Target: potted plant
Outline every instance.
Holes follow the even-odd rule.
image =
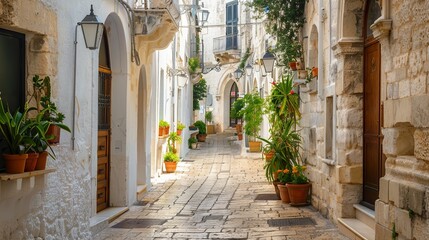
[[[205,114],[205,119],[207,123],[207,134],[214,134],[215,132],[215,126],[212,121],[213,121],[213,115],[212,111],[207,111]]]
[[[183,123],[179,122],[178,121],[177,128],[177,134],[180,135],[181,135],[184,128],[186,127]]]
[[[195,149],[197,148],[197,144],[198,140],[194,137],[190,137],[188,140],[188,147],[191,149]]]
[[[199,120],[195,122],[194,125],[198,128],[199,132],[197,135],[197,138],[199,142],[205,142],[207,134],[206,133],[206,125],[203,121]]]
[[[198,70],[200,65],[200,61],[198,57],[191,57],[190,59],[189,57],[188,64],[188,69],[191,75],[194,74],[198,73],[198,71],[196,70]]]
[[[6,172],[11,173],[23,173],[25,169],[26,160],[28,157],[27,153],[30,149],[33,144],[34,144],[30,136],[26,133],[35,125],[35,121],[29,121],[26,119],[29,109],[26,105],[24,112],[14,111],[16,112],[12,115],[9,110],[7,112],[0,97],[0,131],[7,146],[7,152],[2,155],[3,159],[5,159],[6,167]]]
[[[232,105],[231,112],[230,110],[231,118],[233,118],[238,119],[238,123],[236,125],[236,130],[239,137],[240,138],[240,135],[238,134],[242,133],[242,126],[241,122],[243,117],[243,112],[241,111],[245,105],[244,99],[242,98],[237,98]],[[240,140],[242,139],[238,139]],[[242,137],[242,134],[241,135]]]
[[[284,169],[281,169],[277,170],[278,176],[278,180],[273,182],[274,186],[277,187],[276,192],[276,194],[278,190],[278,193],[282,202],[286,203],[290,203],[290,199],[287,187],[286,186],[287,183],[291,182],[291,171],[287,168]]]
[[[40,113],[44,108],[42,120],[47,121],[50,123],[47,133],[48,136],[51,135],[54,137],[48,139],[48,143],[52,144],[56,144],[60,142],[60,130],[62,129],[70,132],[69,127],[62,123],[65,119],[65,115],[58,110],[55,103],[51,101],[51,87],[49,75],[44,78],[41,78],[37,75],[35,75],[32,80],[33,80],[33,94],[30,100],[34,97],[36,99],[37,107],[37,111]]]
[[[159,123],[159,136],[163,136],[168,135],[169,131],[169,124],[168,122],[164,120],[160,120]]]
[[[170,151],[168,151],[164,156],[164,163],[166,168],[166,172],[168,173],[172,173],[176,171],[177,165],[177,164],[180,160],[178,156],[174,153]]]
[[[312,78],[314,78],[318,77],[318,68],[317,67],[313,67],[311,70],[312,72],[311,76],[312,74]]]
[[[290,204],[293,206],[299,206],[308,205],[309,203],[309,196],[311,187],[311,183],[310,183],[308,178],[304,175],[304,171],[306,170],[306,166],[303,166],[299,164],[294,165],[292,168],[291,182],[290,183],[286,183],[286,187],[287,187],[290,199]]]
[[[176,142],[179,143],[181,143],[182,139],[176,132],[172,132],[169,134],[168,141],[168,149],[170,152],[177,153],[177,149]]]
[[[259,136],[259,133],[263,119],[263,106],[264,102],[262,98],[260,97],[258,93],[254,92],[255,93],[249,93],[244,96],[245,107],[240,111],[243,113],[245,125],[244,126],[244,132],[250,137],[249,144],[250,152],[261,152],[261,141],[256,141]]]

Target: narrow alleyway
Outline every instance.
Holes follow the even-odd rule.
[[[257,200],[257,197],[270,197],[275,194],[273,186],[267,183],[263,170],[263,162],[260,158],[260,154],[254,154],[246,158],[240,158],[238,144],[228,140],[231,134],[208,135],[206,143],[200,144],[199,150],[192,150],[183,161],[179,163],[176,173],[172,174],[164,174],[146,195],[140,205],[131,207],[129,211],[111,223],[108,228],[99,233],[94,239],[219,239],[330,239],[346,239],[330,221],[324,218],[311,206],[296,208],[283,203],[279,200]],[[272,220],[289,219],[279,222]]]

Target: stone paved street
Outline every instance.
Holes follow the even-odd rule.
[[[206,143],[200,144],[199,150],[192,150],[178,166],[176,173],[172,174],[163,174],[153,187],[144,197],[145,206],[134,206],[126,213],[111,223],[108,228],[99,233],[94,239],[262,239],[286,239],[290,240],[299,239],[346,239],[330,221],[324,218],[310,206],[306,207],[292,207],[277,200],[254,200],[258,194],[274,194],[274,189],[272,185],[268,184],[264,176],[263,161],[258,154],[249,154],[244,158],[240,157],[238,143],[229,140],[230,134],[208,135]],[[270,227],[267,221],[271,219],[300,218],[312,218],[311,224],[276,227]],[[125,219],[139,220],[146,219],[160,220],[156,224],[149,227],[142,226],[123,228],[112,227]]]

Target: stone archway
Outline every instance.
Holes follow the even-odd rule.
[[[111,167],[110,171],[112,176],[110,184],[110,206],[127,206],[130,200],[130,192],[136,193],[132,189],[130,182],[136,183],[129,179],[131,175],[129,169],[135,169],[135,166],[131,166],[132,164],[127,162],[127,144],[129,136],[126,135],[127,121],[127,102],[126,98],[128,89],[128,70],[126,40],[123,24],[119,16],[115,13],[110,13],[106,19],[105,24],[106,34],[109,44],[109,51],[111,62],[112,81],[111,94],[111,144],[110,148],[111,154]]]

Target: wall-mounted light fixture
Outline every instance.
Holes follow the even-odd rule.
[[[71,138],[72,142],[72,148],[74,151],[75,145],[75,132],[76,110],[76,77],[77,55],[77,32],[78,26],[81,26],[86,47],[89,49],[94,50],[98,49],[103,35],[103,23],[99,22],[93,10],[93,5],[91,5],[90,14],[85,17],[82,21],[77,23],[75,27],[74,50],[74,60],[73,97],[73,106],[72,129],[72,134]]]
[[[82,21],[78,23],[82,28],[83,35],[85,42],[87,48],[93,50],[98,49],[100,44],[103,32],[103,23],[99,22],[93,10],[93,5],[91,5],[90,14],[85,17]]]
[[[264,55],[262,59],[263,65],[266,73],[270,73],[272,72],[274,67],[274,63],[276,59],[274,55],[271,52],[267,51]]]
[[[242,76],[243,72],[242,70],[238,68],[239,69],[235,70],[233,74],[235,79],[237,80],[235,81],[239,81],[239,80]]]

